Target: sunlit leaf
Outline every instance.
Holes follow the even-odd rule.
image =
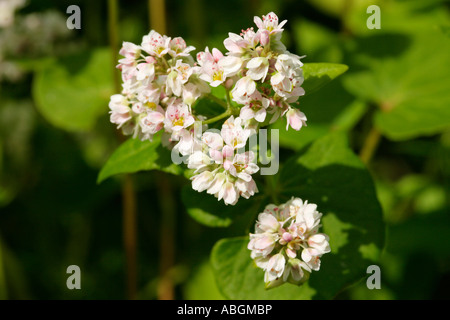
[[[182,174],[183,170],[181,166],[174,164],[171,159],[170,151],[161,146],[160,140],[160,136],[155,136],[153,141],[142,141],[138,139],[129,139],[116,149],[99,173],[97,181],[99,183],[111,176],[124,173],[134,173],[139,171],[152,170],[159,170],[174,174]]]

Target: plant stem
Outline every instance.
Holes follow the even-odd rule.
[[[160,33],[165,34],[166,34],[166,21],[165,12],[166,14],[165,5],[165,0],[148,0],[149,18],[149,23],[152,29],[153,29]]]
[[[223,113],[215,117],[209,119],[202,122],[202,124],[211,124],[229,116],[231,116],[233,113],[231,108],[229,106],[226,111]]]
[[[126,259],[126,295],[127,299],[136,299],[137,295],[137,278],[136,255],[136,197],[132,177],[126,174],[121,183],[123,222],[123,242]],[[108,0],[108,19],[109,43],[112,54],[112,68],[115,93],[120,92],[120,75],[116,67],[118,59],[119,45],[118,14],[118,0]],[[123,141],[124,137],[118,134],[118,140]]]
[[[175,243],[176,205],[176,200],[173,195],[173,191],[168,177],[163,172],[157,172],[156,176],[159,194],[159,206],[161,210],[160,235],[160,259],[159,266],[160,278],[157,290],[158,300],[173,300],[175,295],[174,290],[174,286],[171,271],[175,262]]]
[[[364,143],[359,155],[361,160],[367,165],[369,163],[373,156],[379,143],[381,138],[381,134],[377,128],[373,127],[372,127],[365,139]]]
[[[115,93],[120,92],[120,75],[116,67],[117,62],[119,59],[119,41],[118,18],[118,0],[108,0],[108,23],[109,45],[111,50],[112,60],[114,88]]]
[[[136,258],[137,254],[136,231],[136,200],[134,186],[132,178],[128,173],[124,178],[122,182],[123,212],[123,238],[126,257],[126,262],[127,272],[126,276],[127,290],[127,298],[131,300],[136,299],[137,295],[137,271]]]

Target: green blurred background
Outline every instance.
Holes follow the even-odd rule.
[[[281,131],[281,144],[286,155],[331,131],[346,131],[353,149],[366,162],[375,181],[386,224],[386,246],[381,258],[382,290],[368,290],[364,280],[341,292],[335,299],[448,299],[450,280],[450,217],[449,213],[450,165],[450,4],[442,0],[332,0],[236,1],[177,0],[151,1],[120,1],[118,13],[118,40],[139,43],[151,26],[165,28],[168,36],[181,36],[199,51],[207,46],[224,51],[223,42],[227,35],[253,25],[253,16],[274,11],[282,20],[287,19],[283,40],[290,52],[306,56],[303,62],[331,62],[348,64],[349,71],[316,93],[300,100],[300,107],[308,118],[308,126],[297,133]],[[110,1],[31,0],[16,11],[13,23],[0,28],[0,299],[130,299],[130,286],[123,237],[123,179],[119,177],[96,183],[99,170],[121,141],[108,116],[108,100],[114,89],[111,53]],[[194,221],[186,212],[181,201],[181,188],[190,182],[184,178],[151,171],[132,175],[137,221],[136,288],[132,297],[142,299],[222,299],[208,263],[210,251],[216,241],[226,236],[242,235],[242,225],[238,223],[226,229],[207,228]],[[73,263],[81,268],[82,290],[67,290],[67,267]],[[66,8],[74,3],[81,8],[81,30],[68,30]],[[375,3],[381,8],[381,29],[368,29],[366,8]],[[150,19],[159,9],[166,13]],[[173,212],[167,219],[163,212]]]

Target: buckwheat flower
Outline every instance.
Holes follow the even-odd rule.
[[[267,265],[264,280],[267,283],[278,279],[282,277],[283,273],[285,270],[286,263],[286,259],[284,255],[280,253],[278,253],[270,257]]]
[[[144,51],[153,56],[162,57],[169,52],[170,39],[169,37],[160,35],[157,31],[151,30],[149,34],[144,36],[142,40],[141,46]]]
[[[165,121],[164,110],[160,107],[154,111],[152,110],[147,112],[145,116],[140,118],[139,124],[141,128],[142,135],[140,136],[141,140],[152,140],[153,135],[155,134],[164,127],[164,119]]]
[[[140,55],[141,49],[140,47],[132,43],[128,42],[123,42],[122,47],[119,52],[120,55],[124,56],[124,58],[120,59],[117,68],[122,71],[122,77],[129,79],[134,76],[135,76],[136,72],[136,68],[138,63],[137,61]]]
[[[264,46],[268,45],[270,42],[270,33],[269,31],[264,29],[260,29],[259,31],[258,29],[258,33],[261,45]]]
[[[253,58],[248,62],[246,67],[248,68],[247,75],[252,79],[256,81],[256,80],[260,80],[264,82],[268,72],[269,68],[269,59],[266,57],[255,57],[257,58]]]
[[[253,152],[249,151],[243,153],[238,153],[235,155],[233,160],[229,162],[228,168],[224,163],[224,168],[233,176],[247,182],[253,181],[251,175],[255,173],[259,170],[259,167],[253,162],[255,157]]]
[[[212,53],[209,52],[208,48],[206,48],[205,52],[202,52],[197,55],[198,62],[201,66],[201,70],[200,79],[208,82],[212,87],[216,87],[224,82],[226,78],[224,74],[224,70],[222,66],[219,65],[219,61],[223,58],[223,54],[217,49],[213,47]]]
[[[245,61],[238,56],[230,55],[221,59],[218,63],[219,67],[221,67],[224,73],[224,77],[231,77],[236,75],[241,69]]]
[[[234,33],[230,33],[228,38],[224,40],[224,45],[227,50],[231,53],[233,54],[240,55],[246,52],[247,49],[250,45],[250,43],[242,37]]]
[[[211,166],[214,162],[207,154],[202,151],[195,151],[189,156],[188,161],[188,165],[187,165],[189,169],[195,169],[194,173],[197,173],[207,169]],[[194,180],[195,176],[191,178]]]
[[[209,187],[207,191],[208,194],[214,195],[218,194],[224,184],[227,180],[227,175],[223,172],[220,172],[216,173],[214,178]]]
[[[182,156],[188,156],[192,154],[194,152],[196,143],[196,139],[194,139],[194,132],[193,134],[194,129],[192,128],[188,130],[186,129],[182,129],[177,135],[178,142],[174,147],[175,150],[179,152]]]
[[[164,126],[167,132],[178,132],[185,128],[187,128],[194,124],[195,120],[189,110],[188,106],[183,104],[179,99],[172,101],[167,108],[165,113],[165,117]]]
[[[235,183],[235,185],[239,192],[240,196],[246,199],[248,199],[256,193],[258,192],[258,189],[256,184],[254,180],[247,181],[240,179],[238,179]]]
[[[217,197],[219,201],[223,199],[225,204],[235,205],[237,202],[239,198],[239,194],[235,185],[230,181],[226,181],[222,186],[219,191],[217,195]]]
[[[110,121],[118,125],[118,128],[122,127],[124,124],[132,118],[130,104],[127,98],[120,94],[116,94],[111,96],[109,104],[110,112],[111,116],[110,117]]]
[[[142,85],[146,85],[153,81],[155,76],[155,65],[156,61],[153,57],[149,56],[150,57],[146,57],[145,62],[140,63],[136,65],[136,73],[135,71],[136,80],[140,81],[144,81],[145,79],[145,83]]]
[[[257,266],[265,271],[264,279],[267,289],[275,287],[287,282],[300,285],[307,281],[311,272],[320,270],[321,258],[323,254],[330,252],[329,239],[327,235],[319,233],[321,213],[317,211],[317,205],[310,203],[299,198],[293,198],[287,202],[278,206],[271,204],[267,206],[264,211],[258,215],[258,219],[255,225],[255,233],[250,235],[250,240],[247,247],[251,252],[250,256],[255,262]]]
[[[298,131],[303,127],[301,126],[306,126],[306,123],[307,119],[304,113],[297,109],[289,107],[289,109],[286,113],[286,117],[287,121],[286,129],[287,131],[290,125],[294,130]]]
[[[193,71],[190,65],[182,62],[182,60],[177,60],[176,64],[171,70],[166,79],[166,94],[170,95],[172,93],[177,96],[181,96],[183,91],[184,84],[188,83],[189,78],[192,74]]]
[[[125,57],[125,59],[132,59],[137,60],[135,59],[139,58],[141,51],[141,47],[134,44],[133,43],[124,41],[122,44],[122,46],[119,52],[119,54]]]
[[[192,188],[197,191],[201,192],[209,188],[215,177],[213,173],[209,171],[203,171],[203,172],[195,176],[192,180]]]
[[[307,281],[309,277],[309,273],[308,272],[304,272],[308,267],[305,262],[299,259],[288,259],[283,276],[283,281],[298,285],[303,283]]]
[[[252,95],[256,90],[256,84],[254,80],[250,77],[249,76],[245,76],[237,81],[235,85],[235,86],[231,92],[233,97],[233,100],[237,102],[242,100],[246,97]]]
[[[244,123],[242,119],[237,117],[232,116],[226,120],[222,126],[221,132],[221,136],[226,145],[224,146],[225,152],[231,152],[227,150],[230,150],[233,152],[239,150],[245,146],[248,139],[252,132],[244,127]]]
[[[252,95],[246,97],[242,100],[238,100],[244,105],[240,111],[240,116],[243,120],[247,120],[254,119],[258,122],[262,122],[266,119],[267,111],[270,105],[270,100],[262,96],[259,91],[255,91]]]
[[[277,95],[285,99],[289,104],[297,101],[299,96],[304,95],[304,90],[301,86],[304,80],[303,73],[301,68],[303,64],[301,62],[298,56],[287,53],[278,55],[275,65],[276,72],[272,76],[270,80],[273,89]]]
[[[285,20],[280,23],[278,23],[279,21],[278,17],[275,13],[271,12],[266,15],[262,15],[262,19],[256,16],[254,18],[254,22],[260,30],[267,30],[271,35],[273,34],[280,33],[283,31],[282,27],[284,26],[287,21],[288,20]]]
[[[189,52],[195,50],[195,47],[191,46],[187,46],[185,40],[181,37],[176,37],[169,41],[169,46],[168,54],[175,58],[176,57],[184,57],[189,56]]]

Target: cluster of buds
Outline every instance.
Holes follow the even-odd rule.
[[[259,214],[255,227],[255,233],[250,235],[250,241],[247,248],[251,251],[251,257],[255,262],[257,266],[265,271],[264,280],[267,288],[272,288],[287,282],[299,285],[305,282],[313,270],[317,272],[320,268],[320,259],[323,254],[330,252],[329,239],[326,234],[319,233],[321,213],[317,211],[317,205],[303,201],[299,198],[293,198],[287,202],[278,206],[271,204],[267,206],[263,212]]]
[[[280,39],[285,21],[278,23],[278,17],[272,12],[262,18],[255,17],[256,33],[251,27],[238,35],[231,32],[223,44],[228,51],[224,54],[214,47],[210,52],[209,47],[196,55],[196,62],[189,53],[196,48],[188,46],[182,38],[170,38],[153,31],[144,36],[140,45],[125,42],[120,52],[124,58],[119,61],[118,68],[122,71],[123,89],[121,94],[113,95],[110,100],[111,120],[126,134],[150,141],[157,132],[162,131],[162,142],[188,158],[188,168],[196,170],[192,180],[192,187],[199,192],[205,191],[228,204],[234,205],[240,197],[248,198],[259,191],[251,175],[259,170],[254,153],[250,151],[243,151],[249,137],[260,125],[272,123],[282,116],[286,116],[288,126],[299,131],[306,123],[306,117],[300,110],[291,106],[305,92],[301,86],[303,82],[302,64],[299,57],[288,52]],[[215,119],[207,119],[209,124],[227,117],[219,133],[206,132],[199,138],[195,135],[194,122],[206,120],[204,116],[195,111],[195,102],[211,92],[211,87],[223,86],[227,93],[226,111]]]

